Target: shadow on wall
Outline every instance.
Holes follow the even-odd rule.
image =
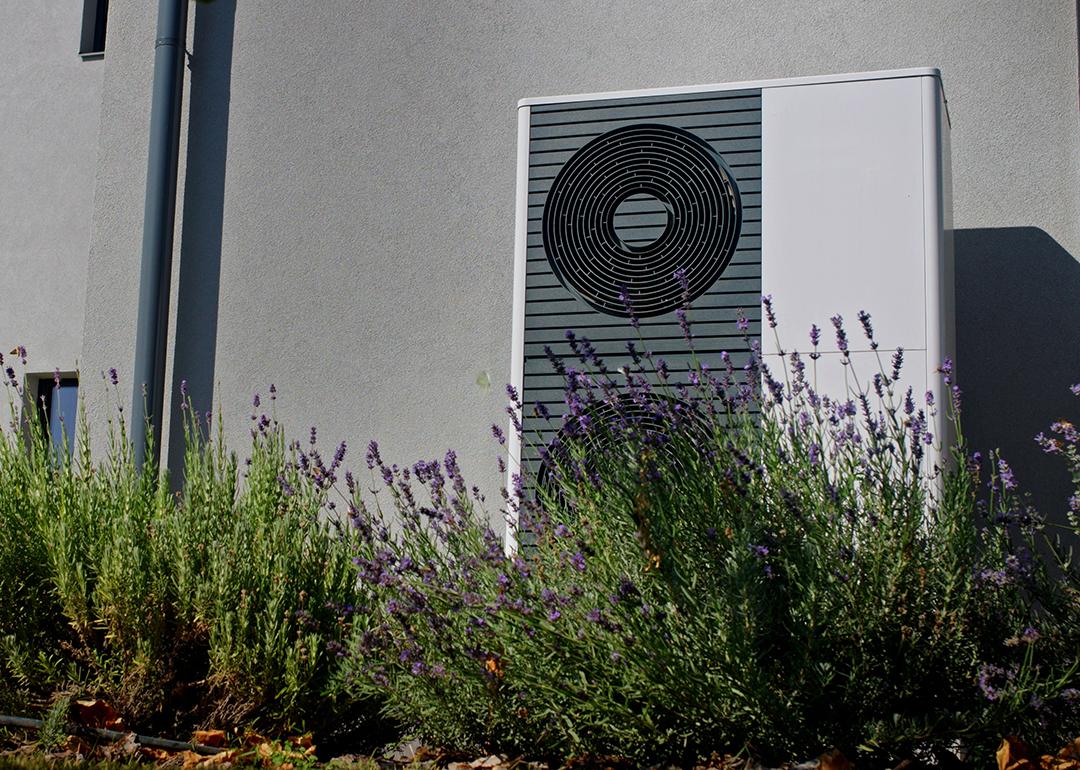
[[[192,51],[189,61],[190,100],[186,158],[184,196],[182,207],[183,225],[178,283],[171,412],[168,458],[174,485],[182,484],[184,442],[179,404],[180,381],[186,378],[195,410],[208,411],[213,404],[225,177],[236,1],[220,0],[211,4],[196,4]]]
[[[985,452],[998,447],[1014,470],[1022,488],[1030,492],[1036,508],[1053,522],[1063,522],[1071,483],[1061,460],[1044,455],[1032,438],[1054,421],[1080,414],[1080,401],[1069,392],[1069,386],[1080,381],[1080,262],[1043,230],[1031,227],[955,230],[957,355],[958,382],[963,390],[963,429],[972,449]]]

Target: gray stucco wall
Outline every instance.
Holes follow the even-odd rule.
[[[78,55],[81,25],[81,4],[65,0],[45,0],[36,3],[0,3],[0,250],[0,348],[4,354],[20,343],[31,351],[30,365],[34,371],[74,370],[81,355],[87,261],[90,243],[92,202],[97,162],[98,130],[104,62],[81,60]]]
[[[1077,26],[1074,0],[968,0],[737,2],[352,2],[297,3],[285,0],[219,1],[193,10],[183,175],[173,382],[188,378],[197,403],[221,402],[232,438],[243,442],[250,395],[273,381],[282,392],[278,411],[294,434],[317,422],[329,443],[346,438],[358,452],[369,437],[381,439],[386,457],[405,462],[457,448],[471,474],[496,491],[489,422],[503,423],[501,388],[509,373],[516,100],[528,96],[920,66],[941,68],[952,119],[954,218],[958,230],[959,363],[969,395],[969,432],[979,442],[1015,450],[1035,468],[1029,437],[1071,404],[1063,388],[1080,376],[1080,320],[1068,297],[1080,284],[1080,128],[1077,111]],[[85,329],[85,368],[131,370],[153,28],[151,5],[137,0],[113,0]],[[1042,391],[1025,395],[1033,360],[1043,357]],[[487,392],[475,383],[482,372],[495,384]]]

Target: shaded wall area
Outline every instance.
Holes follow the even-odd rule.
[[[1033,438],[1057,419],[1080,420],[1080,401],[1068,389],[1080,380],[1080,262],[1044,230],[1034,227],[963,229],[955,231],[957,343],[957,372],[963,395],[962,426],[973,450],[1001,449],[1023,488],[1031,492],[1036,507],[1052,521],[1063,522],[1071,482],[1062,461],[1044,455]]]
[[[177,249],[179,263],[174,290],[175,316],[172,320],[172,370],[171,387],[166,390],[169,431],[163,459],[167,458],[175,487],[182,483],[184,441],[181,406],[181,385],[184,381],[195,412],[204,413],[212,408],[214,397],[225,180],[228,138],[235,0],[218,0],[214,3],[193,5],[195,15],[188,66],[189,94],[185,155],[181,159],[184,182],[180,212],[182,230]]]

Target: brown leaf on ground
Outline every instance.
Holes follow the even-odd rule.
[[[849,759],[838,749],[834,749],[821,755],[819,759],[819,770],[854,770],[854,767]]]
[[[130,758],[140,753],[141,747],[134,732],[129,732],[121,739],[109,745],[102,748],[101,753],[103,759],[110,760],[122,760]]]
[[[78,736],[70,735],[66,740],[63,746],[64,751],[68,752],[74,755],[84,757],[88,757],[93,749],[90,743]]]
[[[286,737],[286,742],[305,749],[309,749],[313,747],[313,736],[309,733],[301,735]]]
[[[1040,766],[1032,760],[1029,747],[1016,736],[1007,736],[1003,741],[996,754],[998,770],[1036,770]]]
[[[205,756],[199,766],[214,766],[226,764],[230,764],[237,759],[237,751],[233,750],[227,750],[209,756]]]
[[[244,735],[242,740],[243,744],[249,747],[255,747],[269,742],[268,738],[260,734],[253,731],[247,731]]]
[[[100,699],[76,700],[73,709],[75,721],[84,726],[94,728],[101,728],[119,731],[125,731],[123,719],[108,703]]]
[[[193,735],[193,743],[214,747],[222,747],[226,745],[226,733],[222,730],[196,730]]]

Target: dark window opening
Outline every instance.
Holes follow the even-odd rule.
[[[83,0],[84,3],[80,46],[79,53],[83,58],[96,58],[104,55],[108,9],[108,0]]]
[[[73,453],[77,418],[78,390],[78,379],[74,377],[61,377],[58,382],[53,378],[43,378],[38,382],[37,393],[37,407],[46,436],[53,447],[66,447],[69,456]]]

